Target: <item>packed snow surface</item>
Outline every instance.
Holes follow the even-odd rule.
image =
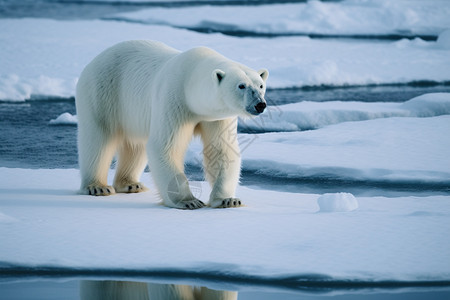
[[[121,41],[135,39],[144,39],[157,40],[183,51],[198,46],[206,46],[214,49],[228,57],[256,69],[264,67],[271,71],[267,86],[271,88],[298,87],[309,85],[362,85],[369,84],[402,83],[425,80],[441,82],[450,80],[450,50],[446,47],[445,36],[439,43],[432,41],[428,42],[420,39],[379,42],[370,40],[355,42],[343,40],[318,40],[305,37],[287,37],[271,39],[242,38],[226,36],[219,34],[205,34],[159,25],[132,24],[114,21],[61,21],[41,19],[0,19],[0,100],[21,100],[45,96],[74,97],[77,79],[83,68],[101,51]]]
[[[0,268],[7,269],[15,266],[38,267],[55,267],[117,270],[180,270],[232,275],[308,277],[318,275],[328,276],[332,279],[379,280],[450,280],[450,240],[447,235],[450,224],[450,198],[446,196],[386,198],[382,197],[358,197],[359,209],[347,212],[321,213],[317,201],[320,195],[279,192],[239,187],[237,193],[247,206],[233,209],[214,209],[208,208],[192,211],[177,210],[162,206],[152,187],[150,192],[135,194],[123,194],[107,197],[95,197],[75,194],[80,184],[78,170],[36,170],[0,168],[1,179],[0,186]],[[210,190],[206,183],[198,182],[201,200],[207,201]],[[142,180],[150,182],[147,172]]]

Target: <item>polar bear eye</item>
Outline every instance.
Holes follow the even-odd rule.
[[[260,89],[263,89],[263,85],[260,85]]]
[[[240,84],[238,87],[240,88],[238,89],[242,89],[240,90],[245,89],[245,85],[244,84]]]

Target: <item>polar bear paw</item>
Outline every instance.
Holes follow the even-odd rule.
[[[194,198],[193,199],[189,199],[177,201],[164,201],[164,204],[169,207],[186,210],[192,210],[201,208],[206,206],[201,200]]]
[[[108,196],[114,194],[115,194],[115,190],[112,186],[102,185],[89,185],[86,190],[87,190],[87,194],[94,196]]]
[[[197,209],[204,207],[205,207],[205,205],[201,200],[197,199],[194,199],[190,200],[181,201],[177,204],[177,208],[190,210]]]
[[[140,182],[136,182],[134,183],[127,183],[119,185],[115,185],[115,188],[116,192],[121,193],[136,193],[143,192],[149,190]]]
[[[238,198],[228,198],[224,199],[215,199],[210,202],[210,206],[213,208],[223,208],[238,207],[242,206],[242,201]]]

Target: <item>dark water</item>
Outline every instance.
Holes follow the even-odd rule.
[[[75,104],[73,100],[66,101],[31,101],[24,103],[17,104],[13,103],[0,103],[0,166],[7,167],[36,168],[77,168],[76,126],[50,126],[49,121],[55,118],[65,111],[75,115]]]
[[[300,89],[276,89],[267,91],[267,98],[271,101],[273,105],[279,105],[304,101],[324,102],[327,101],[347,101],[370,102],[404,102],[422,94],[429,93],[450,92],[450,82],[439,83],[431,81],[420,81],[418,82],[412,82],[405,84],[377,85],[340,87],[328,86],[306,86]]]

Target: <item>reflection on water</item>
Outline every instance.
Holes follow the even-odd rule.
[[[370,283],[366,286],[342,286],[325,283],[325,286],[319,287],[306,283],[307,287],[300,283],[298,287],[293,287],[259,284],[255,285],[245,280],[241,282],[235,281],[231,282],[214,280],[213,289],[199,286],[210,286],[211,281],[194,278],[188,279],[190,283],[196,286],[169,283],[161,284],[148,281],[144,278],[136,279],[141,282],[134,282],[122,280],[101,280],[101,276],[96,280],[85,280],[79,281],[74,278],[56,277],[49,278],[41,277],[10,277],[0,272],[0,300],[28,300],[32,299],[53,300],[101,300],[105,299],[112,300],[139,300],[143,299],[154,300],[172,300],[179,299],[188,300],[211,299],[229,300],[233,299],[246,300],[334,300],[430,300],[450,300],[450,283],[445,282],[417,285],[410,283],[403,286],[400,281],[397,285],[393,283],[384,286],[375,287]],[[180,283],[185,283],[186,278],[171,278]],[[165,283],[164,278],[147,278]],[[226,291],[230,289],[237,290],[240,292],[234,291]],[[133,276],[126,279],[133,280]]]
[[[163,284],[123,281],[98,281],[86,280],[80,282],[80,299],[83,300],[207,300],[234,300],[238,298],[238,293],[234,291],[229,291],[215,290],[204,287],[200,287],[176,284]]]

